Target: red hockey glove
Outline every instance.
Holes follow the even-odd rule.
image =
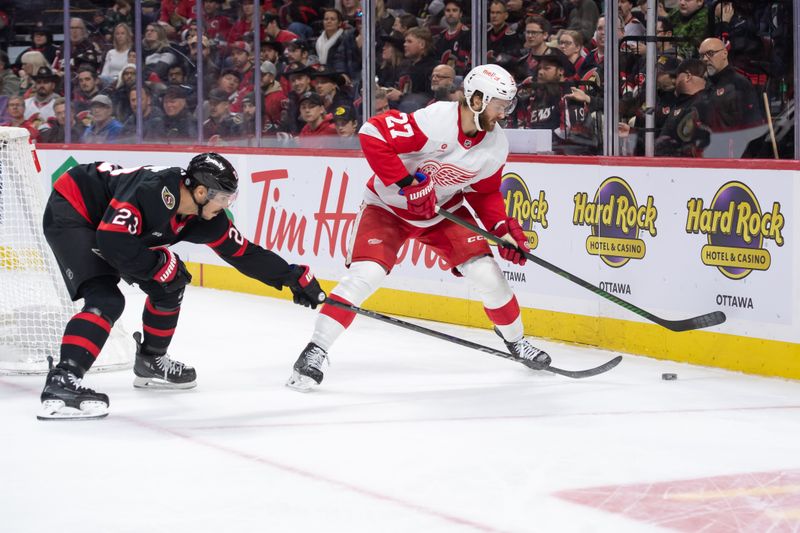
[[[509,244],[503,244],[498,246],[498,250],[501,257],[515,264],[522,265],[526,263],[527,259],[520,250],[528,251],[530,250],[526,236],[518,221],[514,218],[507,218],[496,225],[492,231],[495,236],[499,237]]]
[[[309,267],[305,265],[291,265],[292,270],[286,283],[292,292],[294,303],[315,309],[317,305],[325,301],[326,295],[313,275],[310,271]]]
[[[437,200],[433,182],[428,176],[420,172],[416,172],[415,177],[418,182],[404,187],[400,190],[400,194],[406,196],[409,212],[423,219],[428,219],[433,218],[436,214],[435,208]]]
[[[166,292],[175,292],[182,289],[191,282],[192,277],[185,265],[178,255],[174,253],[167,248],[158,248],[154,250],[160,253],[160,258],[152,279],[161,284]]]

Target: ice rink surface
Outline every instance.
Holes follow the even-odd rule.
[[[182,532],[649,532],[800,532],[800,383],[630,356],[608,374],[580,381],[532,371],[518,364],[359,316],[333,349],[322,387],[305,395],[284,387],[294,361],[308,340],[316,313],[285,301],[189,287],[171,354],[198,369],[198,388],[188,391],[141,391],[132,389],[133,371],[88,375],[85,384],[111,396],[111,415],[102,421],[44,422],[35,420],[43,377],[0,376],[0,533]],[[573,370],[596,365],[617,354],[589,348],[536,340],[551,354],[555,365]],[[433,323],[433,328],[499,348],[503,345],[488,331]],[[131,333],[138,327],[143,297],[130,289],[123,322]],[[662,372],[677,372],[678,381],[662,381]]]

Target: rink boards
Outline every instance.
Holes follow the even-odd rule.
[[[798,282],[800,260],[797,243],[800,165],[790,162],[655,160],[513,156],[505,168],[502,188],[508,213],[520,220],[535,254],[566,271],[665,319],[681,319],[721,309],[729,318],[724,324],[705,330],[680,333],[670,332],[536,265],[515,266],[501,260],[500,265],[521,302],[527,334],[599,346],[603,348],[766,375],[800,378],[800,290]],[[282,255],[292,262],[309,264],[328,290],[342,276],[349,234],[371,171],[358,152],[220,148],[239,171],[241,192],[232,212],[237,227],[249,239]],[[383,312],[482,327],[490,325],[466,282],[451,275],[449,266],[424,246],[408,244],[386,285],[363,306]],[[38,148],[45,186],[72,164],[103,160],[133,167],[143,164],[185,167],[192,155],[207,148],[133,146],[102,150],[74,146]],[[272,295],[278,292],[240,275],[205,247],[180,245],[176,249],[192,266],[196,285]]]

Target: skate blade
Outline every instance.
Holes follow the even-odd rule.
[[[286,384],[287,387],[295,391],[307,393],[314,389],[319,384],[311,378],[298,373],[297,371],[293,371],[292,375]]]
[[[140,377],[136,376],[133,384],[135,388],[158,390],[184,390],[193,388],[197,386],[196,380],[191,382],[181,383],[169,382],[159,378],[154,378]]]
[[[82,402],[80,409],[66,406],[63,401],[57,400],[48,400],[42,403],[42,409],[36,419],[45,421],[54,420],[88,420],[104,418],[108,415],[108,407],[105,403],[93,401]]]

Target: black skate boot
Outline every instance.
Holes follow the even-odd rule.
[[[323,373],[321,369],[323,362],[328,359],[327,353],[324,349],[313,343],[309,343],[298,358],[293,368],[293,373],[286,385],[290,388],[302,392],[306,392],[315,386],[320,384],[323,379]]]
[[[107,395],[81,386],[81,379],[72,372],[64,368],[54,367],[52,357],[48,357],[50,370],[47,376],[45,386],[41,394],[42,409],[36,417],[40,420],[99,419],[108,415],[109,400]]]
[[[137,331],[133,336],[137,346],[134,368],[135,378],[133,387],[142,388],[167,389],[188,389],[196,386],[196,373],[193,367],[188,366],[178,361],[173,360],[166,354],[157,355],[144,353],[141,341],[143,336]]]
[[[535,347],[523,337],[519,340],[515,342],[510,342],[503,339],[510,353],[523,364],[528,367],[535,370],[541,370],[547,367],[551,362],[550,356],[544,351]],[[495,327],[495,333],[502,338],[501,334]]]

